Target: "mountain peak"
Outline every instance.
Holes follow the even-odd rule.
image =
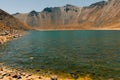
[[[71,11],[78,12],[79,8],[76,6],[69,4],[67,4],[63,7],[64,11],[68,12]]]
[[[19,15],[21,13],[18,12],[14,14],[12,15]]]
[[[8,14],[8,13],[1,9],[0,10],[0,14]]]
[[[52,12],[52,7],[48,7],[43,10],[43,11],[48,12]]]
[[[67,4],[63,7],[66,8],[76,8],[78,6],[70,5],[72,4]]]
[[[29,15],[30,16],[37,16],[38,14],[38,12],[34,10],[30,12]]]
[[[107,1],[99,1],[101,2],[97,2],[95,3],[90,5],[89,7],[104,7],[104,5],[107,5]]]
[[[73,6],[75,5],[67,4],[63,7],[75,7]]]

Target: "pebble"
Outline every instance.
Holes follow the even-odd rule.
[[[42,79],[43,78],[39,76],[38,79]]]
[[[3,69],[4,68],[0,67],[0,71],[3,71]]]
[[[58,80],[58,78],[55,74],[54,76],[51,76],[51,80]]]
[[[7,74],[8,73],[3,73],[2,76],[6,76]]]
[[[23,78],[19,75],[15,75],[11,77],[14,78],[20,79]]]
[[[26,76],[26,73],[22,72],[23,73],[19,73],[21,74],[19,75]]]
[[[71,77],[75,79],[78,79],[79,76],[77,74],[73,73],[71,73]]]
[[[36,70],[36,72],[40,72],[40,70]]]
[[[27,78],[33,75],[31,74],[27,74],[26,77]]]

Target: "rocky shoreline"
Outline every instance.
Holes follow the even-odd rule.
[[[0,31],[0,44],[3,44],[15,38],[21,37],[22,36],[24,32],[20,31],[14,30],[14,32],[4,31]]]
[[[51,74],[51,75],[48,76],[38,75],[34,73],[33,74],[31,73],[25,72],[21,70],[16,69],[12,69],[8,67],[6,67],[2,64],[4,63],[0,63],[0,80],[93,80],[89,77],[91,76],[87,76],[83,78],[79,77],[78,79],[78,77],[74,77],[73,79],[73,77],[69,78],[59,77],[61,76]]]
[[[39,75],[31,74],[23,72],[20,72],[15,70],[11,70],[4,67],[0,67],[0,80],[93,80],[87,77],[86,78],[72,79],[74,78],[69,79],[65,78],[60,78],[56,75],[52,75],[48,77],[43,76]]]
[[[31,74],[25,73],[26,72],[21,72],[14,70],[9,69],[5,67],[0,67],[0,80],[52,80],[52,79],[47,78],[43,79],[43,77]],[[53,80],[57,80],[58,79],[53,79]]]
[[[56,75],[52,75],[49,77],[45,77],[38,75],[33,74],[25,72],[21,70],[16,69],[12,69],[8,67],[6,67],[5,68],[4,63],[0,63],[0,80],[57,80],[58,77]]]
[[[45,77],[37,75],[27,73],[23,72],[20,72],[15,70],[11,70],[5,67],[0,67],[0,80],[59,80],[57,79],[59,78],[55,75],[53,75],[49,77]],[[70,80],[71,79],[64,79],[66,80]],[[63,79],[59,79],[60,80],[65,80]]]

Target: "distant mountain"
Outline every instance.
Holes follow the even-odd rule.
[[[102,1],[89,5],[91,6],[83,7],[79,7],[72,5],[68,4],[62,7],[53,7],[55,8],[49,7],[51,8],[46,8],[41,12],[32,11],[29,13],[24,14],[20,13],[14,14],[13,16],[17,18],[30,26],[35,28],[38,29],[91,29],[108,28],[120,28],[120,0],[109,0],[107,1]]]

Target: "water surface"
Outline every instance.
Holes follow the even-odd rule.
[[[27,69],[38,70],[50,71],[54,73],[60,73],[58,72],[66,73],[70,74],[68,73],[74,72],[81,75],[85,74],[89,74],[93,76],[112,77],[118,78],[120,75],[119,70],[120,72],[120,31],[33,31],[28,34],[18,39],[11,41],[8,43],[4,45],[0,46],[0,62],[3,62],[8,65],[12,67],[18,67],[27,70]]]

